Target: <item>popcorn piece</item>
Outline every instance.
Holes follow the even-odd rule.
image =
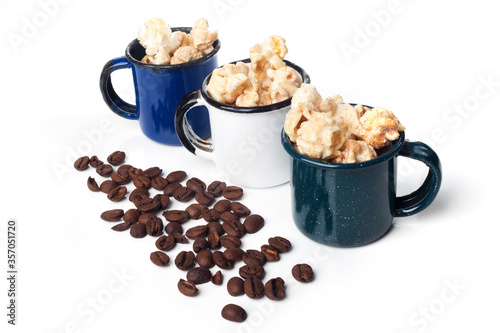
[[[286,66],[280,68],[276,70],[268,70],[268,77],[271,77],[272,83],[270,86],[269,91],[272,103],[276,103],[287,99],[293,96],[296,91],[299,87],[302,82],[299,74],[291,67]]]
[[[373,147],[364,141],[348,140],[347,141],[344,148],[340,156],[336,160],[337,163],[353,163],[367,161],[377,157],[377,155]]]
[[[333,159],[341,154],[340,149],[344,144],[345,138],[341,130],[335,125],[331,125],[319,117],[313,117],[309,121],[303,122],[297,132],[298,136],[296,141],[297,149],[301,154],[305,154],[313,158],[324,159]]]
[[[147,21],[140,28],[138,32],[138,39],[140,43],[146,50],[147,55],[153,56],[162,48],[166,46],[168,42],[168,38],[171,33],[171,29],[165,24],[165,21],[159,18],[152,18]]]
[[[182,46],[177,49],[173,55],[170,62],[172,65],[175,64],[185,63],[194,60],[201,58],[203,56],[201,52],[199,50],[192,46]]]
[[[204,18],[199,18],[195,23],[194,27],[192,29],[190,34],[193,40],[193,46],[195,47],[204,54],[210,53],[213,49],[212,45],[218,37],[218,31],[208,32],[208,21]]]
[[[207,89],[212,98],[221,103],[227,104],[231,104],[235,103],[237,99],[250,84],[248,76],[248,68],[244,63],[240,62],[236,64],[227,64],[222,67],[215,70],[213,72],[209,83]]]
[[[375,148],[381,148],[390,142],[399,138],[399,131],[404,131],[405,127],[401,125],[397,117],[390,111],[384,108],[376,107],[373,109],[369,109],[359,118],[360,125],[359,136],[366,142]]]

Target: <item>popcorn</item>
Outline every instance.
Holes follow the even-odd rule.
[[[285,39],[279,36],[271,36],[266,38],[262,44],[257,44],[250,49],[250,64],[238,63],[239,68],[238,73],[244,74],[247,78],[240,77],[236,82],[234,78],[231,86],[228,80],[233,77],[230,67],[223,66],[222,71],[215,70],[208,85],[208,91],[213,99],[225,104],[232,104],[243,107],[251,107],[267,105],[279,102],[292,97],[302,83],[302,79],[298,72],[286,65],[283,59],[288,52]],[[245,65],[245,71],[241,68]]]
[[[165,24],[165,21],[159,18],[151,18],[145,22],[138,32],[138,39],[141,45],[145,48],[146,54],[141,61],[149,64],[166,65],[183,63],[197,59],[211,52],[213,49],[212,43],[216,40],[218,35],[217,31],[211,32],[208,31],[208,23],[206,19],[202,18],[197,20],[190,34],[179,31],[172,32],[169,26]]]
[[[296,91],[292,99],[291,108],[286,116],[284,129],[291,141],[295,143],[298,152],[313,158],[334,161],[338,163],[352,163],[366,161],[377,157],[376,149],[386,146],[392,141],[399,138],[399,132],[406,130],[390,110],[378,107],[371,109],[357,104],[354,108],[349,104],[343,104],[343,98],[338,95],[323,99],[312,84],[302,84],[300,88]]]

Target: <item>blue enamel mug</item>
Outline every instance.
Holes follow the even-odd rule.
[[[159,65],[147,64],[140,61],[145,55],[145,48],[136,39],[127,46],[124,56],[115,58],[107,62],[104,66],[100,78],[100,87],[103,98],[106,103],[113,112],[122,117],[128,119],[138,120],[142,131],[147,137],[157,142],[170,145],[181,145],[175,130],[174,116],[179,101],[189,92],[199,89],[205,77],[218,67],[217,54],[220,48],[220,43],[218,39],[213,43],[214,50],[210,53],[199,59],[185,63],[172,65]],[[112,86],[111,73],[117,70],[128,68],[132,70],[136,101],[135,105],[129,104],[119,97]],[[187,120],[196,134],[202,138],[210,137],[210,126],[207,108],[201,105],[187,115]],[[172,28],[172,31],[181,31],[189,33],[192,28]]]
[[[339,164],[313,159],[297,152],[283,129],[282,134],[282,145],[291,157],[291,202],[293,219],[299,230],[309,238],[320,243],[337,247],[355,247],[370,243],[380,238],[391,228],[394,217],[404,217],[418,213],[430,205],[438,194],[442,180],[441,164],[438,155],[427,145],[421,142],[406,141],[404,131],[390,148],[375,159],[359,163]],[[400,197],[396,196],[397,180],[397,160],[399,156],[415,159],[426,164],[429,169],[428,175],[421,186],[413,193]]]

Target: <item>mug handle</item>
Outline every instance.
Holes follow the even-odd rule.
[[[122,69],[131,68],[132,66],[129,60],[124,56],[115,58],[107,62],[103,67],[100,78],[100,89],[104,100],[108,106],[113,112],[122,117],[128,119],[138,119],[139,116],[137,110],[137,106],[126,102],[118,96],[113,87],[111,80],[111,73],[117,70]]]
[[[423,210],[431,204],[435,198],[440,188],[442,180],[442,175],[441,164],[438,155],[427,145],[421,142],[415,142],[405,141],[398,155],[415,159],[424,163],[429,167],[429,172],[423,184],[414,192],[410,194],[396,198],[396,217],[411,216]]]
[[[196,90],[185,95],[179,103],[176,110],[175,117],[175,127],[177,135],[182,145],[189,151],[194,154],[208,159],[212,159],[213,146],[212,143],[202,139],[194,132],[186,117],[187,113],[196,106],[201,105],[206,105],[201,95],[200,90]]]

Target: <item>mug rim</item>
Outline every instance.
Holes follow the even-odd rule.
[[[129,61],[138,66],[157,70],[172,69],[179,69],[196,65],[205,61],[211,58],[217,54],[220,49],[221,45],[219,39],[216,39],[212,45],[214,49],[208,54],[198,59],[193,60],[185,63],[160,65],[143,63],[140,60],[133,57],[130,52],[131,47],[139,42],[137,38],[128,44],[125,51],[125,55]],[[170,29],[173,31],[181,31],[187,33],[191,31],[192,27],[174,27]]]
[[[397,140],[393,142],[393,146],[385,153],[373,159],[364,162],[348,163],[337,163],[318,160],[301,154],[297,151],[295,149],[284,129],[282,129],[281,139],[282,145],[287,153],[294,159],[312,166],[320,168],[344,170],[350,170],[369,167],[381,163],[390,159],[397,155],[397,154],[402,147],[405,141],[405,132],[399,132],[400,136]]]
[[[248,107],[234,106],[218,102],[209,96],[208,91],[208,84],[213,72],[213,71],[208,75],[207,75],[203,81],[200,91],[203,98],[207,103],[216,108],[220,110],[232,112],[237,113],[249,114],[254,113],[260,113],[278,110],[291,105],[291,101],[293,96],[287,99],[280,102],[262,106]],[[302,68],[294,63],[287,60],[283,59],[286,65],[291,67],[299,73],[302,77],[302,83],[310,83],[310,78],[306,71]],[[247,63],[251,62],[250,57],[245,59],[239,60],[228,63],[231,64],[235,64],[238,62],[242,62]],[[221,68],[225,65],[217,67]]]

